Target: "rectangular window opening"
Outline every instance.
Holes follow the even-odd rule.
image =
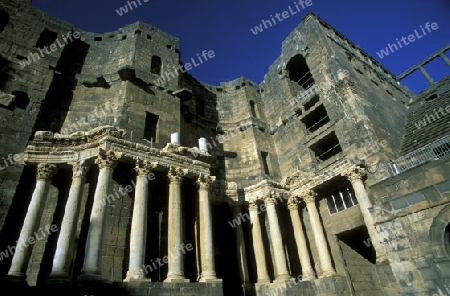
[[[196,102],[196,112],[198,116],[206,117],[205,116],[205,102],[202,100],[198,99]]]
[[[315,95],[308,101],[306,101],[303,103],[305,110],[306,111],[307,111],[313,107],[313,106],[319,102],[319,96]]]
[[[324,161],[336,155],[341,152],[342,152],[342,148],[340,146],[338,139],[335,134],[334,132],[333,132],[328,135],[324,137],[310,147],[310,148],[315,154],[316,159],[320,161]]]
[[[261,152],[261,159],[262,157],[263,166],[265,174],[269,175],[270,173],[268,161],[268,152],[262,151]]]
[[[327,194],[327,203],[328,209],[330,214],[334,214],[348,209],[354,206],[358,205],[358,203],[353,190],[352,186],[344,186],[338,188]]]
[[[159,116],[148,112],[146,112],[146,116],[144,132],[144,139],[154,142],[157,142],[157,138],[158,126]]]
[[[325,107],[322,105],[318,106],[318,107],[303,118],[302,121],[304,123],[308,133],[312,133],[319,129],[321,127],[327,124],[330,120],[327,114]]]

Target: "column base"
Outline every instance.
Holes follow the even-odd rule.
[[[84,282],[106,282],[106,281],[100,274],[86,273],[82,273],[79,277],[78,275],[77,281]]]
[[[207,272],[202,272],[200,277],[199,282],[220,282],[223,280],[218,278],[217,279],[216,273],[213,271],[209,271],[211,272],[205,271]]]
[[[324,271],[320,276],[319,278],[323,278],[332,276],[336,275],[336,272],[333,270],[327,270],[329,271]]]
[[[307,270],[309,271],[305,271],[303,276],[302,277],[302,281],[309,281],[314,280],[316,279],[316,275],[314,271],[312,270]]]
[[[289,275],[280,275],[272,282],[276,283],[280,283],[287,282],[292,280],[296,280]]]
[[[256,285],[265,285],[271,283],[270,279],[266,278],[268,279],[258,279],[257,283],[254,284]]]
[[[56,273],[51,273],[46,281],[46,284],[54,285],[57,284],[65,284],[70,283],[70,281],[69,274],[65,272],[58,272]]]
[[[199,282],[206,282],[204,283],[213,282],[222,282],[223,280],[219,278],[215,277],[201,277],[199,280]]]
[[[139,270],[130,270],[128,271],[125,279],[123,280],[126,281],[147,281],[147,282],[152,280],[146,278],[144,273],[142,269],[137,269]]]
[[[185,278],[185,277],[178,275],[179,276],[173,275],[172,276],[168,276],[164,281],[164,282],[171,283],[186,283],[190,282],[190,280]]]

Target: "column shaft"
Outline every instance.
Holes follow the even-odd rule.
[[[271,196],[266,196],[265,200],[267,211],[267,216],[269,221],[270,229],[270,234],[273,247],[275,264],[276,270],[276,281],[286,280],[291,278],[287,267],[286,256],[284,249],[280,228],[277,214],[275,206],[275,198]]]
[[[249,279],[247,261],[245,250],[245,243],[243,231],[241,223],[240,225],[236,225],[235,230],[236,247],[238,260],[240,277],[241,281],[244,285],[249,284]],[[240,221],[241,211],[242,211],[241,207],[241,203],[232,203],[231,205],[233,212],[233,221]],[[249,219],[248,215],[244,214],[243,216],[247,215],[247,219]]]
[[[294,231],[294,235],[297,247],[299,257],[302,269],[302,278],[306,280],[310,280],[315,279],[315,274],[311,264],[306,238],[303,229],[301,221],[298,210],[298,200],[290,197],[288,204],[290,212],[290,215]]]
[[[249,210],[252,227],[252,233],[254,254],[256,262],[257,276],[257,283],[267,283],[271,281],[268,275],[264,249],[264,246],[261,229],[261,225],[258,214],[258,205],[257,201],[251,201],[250,204]]]
[[[330,276],[335,274],[335,271],[332,265],[331,261],[331,257],[329,252],[323,228],[315,202],[315,194],[311,193],[306,193],[303,197],[306,203],[310,219],[311,227],[312,228],[319,257],[320,263],[321,277],[325,277]]]
[[[90,221],[85,250],[85,255],[82,273],[85,276],[96,276],[100,275],[100,261],[102,248],[104,223],[106,215],[107,198],[112,180],[112,175],[114,168],[116,165],[117,158],[112,151],[104,153],[100,154],[96,161],[99,166],[100,170],[94,196],[94,201],[90,217]]]
[[[169,170],[170,185],[169,183],[168,230],[168,274],[165,281],[172,282],[179,282],[177,281],[185,282],[190,280],[184,278],[183,255],[180,251],[183,241],[182,207],[181,194],[181,182],[184,175],[183,171],[179,168],[175,168],[171,167]]]
[[[82,163],[73,165],[73,176],[68,198],[66,205],[60,233],[58,239],[50,277],[60,277],[68,279],[69,273],[68,269],[70,264],[70,248],[74,241],[81,201],[85,179],[85,175],[87,168],[83,161]]]
[[[433,84],[435,83],[432,78],[424,68],[425,67],[420,66],[419,68],[421,72],[429,83],[429,84]]]
[[[142,266],[145,262],[145,254],[147,227],[148,191],[149,193],[148,175],[151,171],[149,162],[143,161],[138,161],[135,169],[137,172],[136,183],[136,187],[132,217],[130,237],[129,269],[127,273],[126,280],[134,280],[146,278]]]
[[[450,59],[444,54],[446,53],[441,53],[440,56],[444,61],[447,65],[448,66],[450,66]]]
[[[50,181],[56,171],[56,166],[51,164],[39,164],[37,168],[37,181],[24,221],[13,257],[11,266],[7,275],[16,277],[25,278],[26,271],[31,254],[33,244],[27,244],[28,238],[33,237],[33,233],[37,231],[40,221],[49,189],[51,181]]]
[[[209,195],[209,190],[212,180],[210,177],[201,174],[198,179],[199,189],[199,209],[200,231],[200,240],[201,262],[201,273],[200,282],[216,281],[219,279],[216,277],[214,253],[213,234],[211,211],[211,207]]]
[[[365,169],[358,167],[354,167],[343,173],[350,180],[355,193],[355,196],[359,204],[360,210],[367,228],[373,246],[376,252],[378,262],[386,262],[388,259],[384,248],[381,243],[381,240],[377,231],[374,224],[372,216],[369,210],[372,206],[372,203],[369,198],[363,182],[362,178],[365,173]]]

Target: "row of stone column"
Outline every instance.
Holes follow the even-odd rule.
[[[327,277],[335,274],[323,227],[316,204],[317,193],[309,189],[298,196],[290,196],[287,203],[294,232],[294,236],[302,269],[302,279],[311,280],[316,278],[311,262],[306,238],[301,221],[301,214],[298,210],[301,201],[305,202],[315,243],[317,249],[321,273],[319,277]],[[275,281],[285,281],[291,278],[287,265],[287,261],[275,205],[275,196],[268,194],[260,199],[249,201],[249,210],[252,233],[253,250],[256,263],[257,283],[269,283],[270,279],[267,271],[266,252],[263,241],[261,224],[258,210],[261,202],[265,204],[270,231],[273,251],[274,265],[276,274]],[[366,171],[358,166],[345,171],[342,175],[347,177],[351,182],[372,242],[377,254],[377,262],[385,262],[386,254],[375,228],[369,209],[372,205],[365,189],[362,179]],[[249,284],[243,229],[241,225],[237,225],[235,229],[238,259],[241,279],[244,284]],[[231,204],[235,221],[239,221],[242,216],[242,203],[236,202]]]
[[[117,164],[118,155],[111,151],[101,151],[95,161],[99,168],[98,180],[94,195],[94,203],[91,211],[89,228],[85,248],[85,254],[82,272],[83,277],[94,278],[100,276],[100,263],[104,223],[106,216],[105,199],[111,188],[113,171]],[[91,162],[83,161],[73,164],[73,172],[72,181],[57,243],[50,279],[69,280],[69,268],[72,258],[70,252],[70,245],[75,242],[76,229],[85,180],[85,176]],[[147,161],[137,160],[135,169],[137,173],[135,195],[130,238],[130,248],[129,269],[127,273],[127,280],[139,280],[145,277],[142,268],[145,258],[148,195],[149,189],[148,176],[156,166]],[[168,172],[169,181],[168,246],[168,273],[166,281],[184,281],[183,256],[175,252],[183,243],[183,231],[181,192],[181,182],[186,173],[180,168],[171,167]],[[213,179],[206,175],[200,175],[197,181],[199,189],[200,246],[201,274],[200,281],[210,281],[217,280],[215,269],[211,210],[209,191]],[[19,241],[25,241],[37,230],[41,218],[51,181],[57,170],[57,165],[45,163],[37,165],[37,182],[20,234]],[[14,254],[8,276],[24,279],[32,248],[31,244],[26,248],[17,250]]]
[[[270,231],[270,235],[272,243],[275,272],[276,274],[275,282],[290,280],[291,276],[287,266],[287,260],[281,234],[281,231],[275,206],[276,202],[275,196],[268,194],[260,199],[253,200],[249,202],[249,210],[252,233],[253,250],[256,262],[257,280],[258,284],[269,283],[270,279],[267,268],[266,255],[266,250],[263,242],[262,229],[259,216],[259,209],[262,202],[265,204]],[[329,276],[335,273],[328,250],[324,233],[320,220],[318,211],[315,202],[316,195],[311,191],[303,195],[302,198],[306,203],[310,217],[312,229],[319,255],[321,267],[323,271],[322,276]],[[300,261],[302,267],[303,279],[308,280],[315,279],[315,274],[310,262],[310,258],[305,235],[301,224],[301,220],[298,208],[300,201],[299,197],[290,197],[287,204],[289,209]],[[248,283],[248,274],[245,253],[245,244],[243,234],[242,226],[238,225],[235,230],[238,250],[238,260],[240,263],[241,278],[244,284]],[[238,219],[241,214],[241,208],[240,204],[233,204],[233,213],[234,219]]]

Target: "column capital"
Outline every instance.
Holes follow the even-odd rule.
[[[170,182],[180,182],[185,175],[185,173],[181,168],[177,167],[170,166],[168,171],[168,175]]]
[[[315,203],[315,200],[317,196],[317,193],[315,191],[311,190],[309,190],[302,192],[300,195],[301,199],[305,201],[306,204],[313,203]]]
[[[267,205],[275,205],[276,203],[276,194],[272,192],[267,192],[269,193],[264,194],[263,199],[264,203]]]
[[[119,156],[115,152],[110,150],[106,151],[100,148],[98,156],[95,161],[95,162],[99,167],[100,169],[107,168],[113,169],[116,167]]]
[[[366,174],[366,169],[358,166],[355,166],[348,169],[341,173],[341,176],[347,177],[351,182],[353,182],[357,180],[362,180],[362,179]]]
[[[289,210],[292,211],[297,211],[300,203],[300,200],[298,198],[294,197],[290,197],[288,200],[287,205]]]
[[[53,178],[57,171],[57,167],[55,164],[43,163],[39,163],[37,167],[37,179],[46,180],[50,180]]]
[[[157,166],[158,165],[147,160],[143,160],[138,158],[135,163],[135,167],[134,169],[136,172],[138,176],[145,176],[152,172],[152,170],[156,168]]]
[[[90,163],[89,162],[85,160],[81,160],[80,162],[76,162],[71,164],[72,166],[73,177],[85,177],[90,165]]]
[[[214,180],[214,178],[208,175],[201,173],[200,174],[198,177],[197,181],[196,181],[200,188],[200,190],[209,190],[209,189],[211,185]]]
[[[260,199],[253,199],[248,201],[248,206],[250,211],[257,211],[260,203]]]

